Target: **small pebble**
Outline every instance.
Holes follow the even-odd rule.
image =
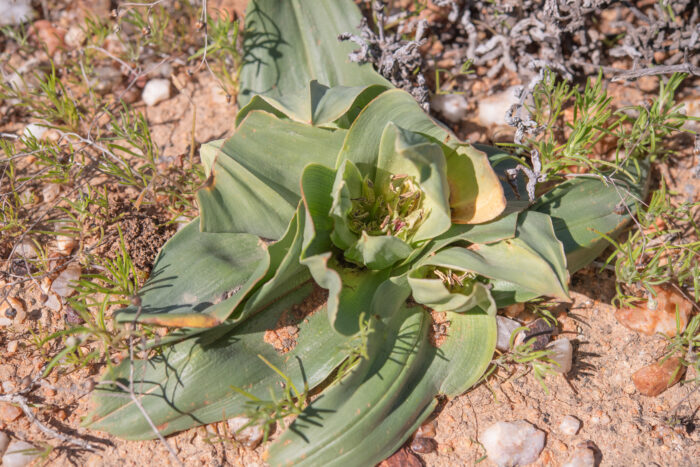
[[[15,353],[16,353],[18,346],[18,341],[13,341],[15,340],[11,341],[7,344],[7,354],[11,355]]]
[[[8,318],[0,316],[0,327],[4,327],[9,326],[12,324],[12,320]]]
[[[0,10],[3,14],[0,14],[0,26],[18,25],[34,18],[35,14],[31,6],[31,0],[0,0]]]
[[[46,300],[41,305],[53,311],[59,312],[62,308],[62,304],[60,299],[55,293],[51,293],[47,295]]]
[[[412,441],[410,446],[412,451],[419,454],[426,454],[431,453],[435,451],[437,447],[437,443],[431,438],[423,438],[415,437]]]
[[[513,332],[518,328],[522,326],[520,323],[514,320],[498,315],[497,318],[497,341],[496,348],[501,351],[505,351],[509,350],[510,339]]]
[[[38,40],[46,46],[49,57],[53,57],[56,51],[64,46],[64,38],[66,31],[61,28],[54,27],[50,21],[44,20],[38,20],[33,23],[31,28],[36,34]]]
[[[556,327],[552,326],[543,318],[539,318],[527,325],[527,329],[523,333],[519,334],[515,341],[516,344],[532,341],[532,350],[543,350],[551,340],[552,335],[556,332]]]
[[[567,338],[561,338],[549,344],[546,348],[551,350],[554,352],[548,356],[560,365],[557,366],[553,366],[553,368],[556,372],[564,374],[568,373],[572,369],[573,348],[570,342]]]
[[[85,322],[81,316],[71,307],[67,306],[65,312],[65,321],[69,324],[77,325],[82,324]]]
[[[21,324],[25,321],[26,317],[26,307],[22,301],[14,297],[7,297],[0,305],[0,310],[4,315],[8,319],[12,318],[16,324]]]
[[[658,286],[654,288],[657,296],[652,301],[648,301],[644,306],[623,308],[616,311],[615,316],[620,323],[632,330],[648,335],[653,335],[659,333],[664,334],[669,337],[675,336],[677,331],[676,318],[676,309],[678,311],[681,333],[686,328],[692,308],[692,304],[676,291],[665,287]]]
[[[22,410],[18,407],[4,402],[0,402],[0,421],[7,422],[11,422],[19,418],[22,414]]]
[[[25,240],[16,246],[15,250],[15,254],[25,258],[33,258],[37,257],[37,252],[35,247],[33,243],[29,240]]]
[[[77,263],[70,263],[54,280],[51,285],[52,290],[60,297],[68,297],[74,292],[74,288],[71,284],[76,281],[79,280],[81,272],[81,266]]]
[[[235,440],[239,442],[244,446],[248,448],[253,449],[259,445],[263,438],[264,434],[261,426],[257,425],[253,425],[243,428],[251,420],[247,418],[239,416],[228,420],[228,427]]]
[[[33,137],[37,140],[41,140],[48,129],[44,126],[39,124],[33,123],[29,123],[31,124],[26,125],[23,132],[23,136],[26,138],[30,138]]]
[[[581,424],[580,420],[570,415],[566,415],[562,420],[559,425],[559,432],[566,435],[572,436],[577,434],[580,428]]]
[[[0,459],[3,456],[10,442],[10,438],[9,437],[5,432],[1,431],[0,432]]]
[[[567,461],[562,467],[595,467],[596,463],[595,458],[595,452],[591,448],[586,446],[586,443],[584,443],[578,447],[574,451],[570,457]]]
[[[53,201],[57,198],[60,193],[60,185],[52,183],[49,183],[43,187],[42,192],[42,197],[44,202],[49,203]]]
[[[518,98],[515,97],[515,85],[501,92],[486,97],[479,100],[477,111],[477,117],[480,125],[487,128],[499,125],[506,125],[505,116],[512,105],[518,102]]]
[[[401,448],[391,456],[380,463],[379,463],[377,467],[422,467],[423,464],[419,458],[409,450],[405,448]]]
[[[467,102],[463,94],[436,94],[431,101],[431,107],[435,110],[441,113],[445,120],[451,123],[458,123],[464,120],[467,112]]]
[[[59,254],[64,256],[68,256],[74,249],[78,242],[74,237],[63,235],[59,235],[56,240],[56,246]]]
[[[142,93],[142,99],[147,106],[152,106],[170,97],[170,81],[166,79],[152,79],[146,83]]]
[[[87,37],[85,31],[77,25],[74,25],[69,28],[65,35],[64,40],[65,44],[71,49],[78,49],[85,41]]]
[[[536,461],[544,447],[545,439],[545,434],[526,421],[522,420],[514,422],[497,422],[486,429],[479,438],[490,460],[500,467],[512,467],[529,464]]]
[[[29,443],[18,440],[13,440],[9,445],[6,452],[2,458],[2,467],[25,467],[38,458],[40,452],[36,447]]]
[[[429,422],[425,423],[419,427],[414,436],[414,437],[419,438],[434,438],[436,435],[436,424],[434,420]]]
[[[662,362],[657,362],[642,368],[632,375],[633,382],[638,391],[643,395],[651,397],[657,396],[678,382],[684,374],[685,368],[681,364],[681,359],[678,357],[671,357]]]

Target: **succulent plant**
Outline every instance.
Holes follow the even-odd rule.
[[[456,397],[480,380],[492,358],[496,340],[496,307],[545,295],[566,298],[569,272],[581,268],[606,246],[596,232],[613,233],[630,217],[624,206],[633,206],[635,179],[607,186],[595,178],[579,178],[561,183],[531,205],[518,197],[525,192],[523,179],[512,186],[504,174],[515,162],[497,149],[468,145],[425,114],[410,95],[393,87],[370,68],[348,62],[349,45],[337,42],[338,33],[352,30],[361,20],[353,1],[251,0],[246,18],[246,64],[242,72],[241,108],[233,137],[203,145],[200,154],[209,178],[199,193],[200,217],[181,230],[164,246],[140,295],[140,305],[121,310],[116,320],[170,326],[173,331],[160,341],[161,352],[147,360],[125,361],[105,373],[104,380],[131,384],[143,409],[162,435],[240,415],[251,417],[292,400],[297,418],[268,450],[271,465],[370,465],[382,460],[402,444],[436,406],[438,396]],[[117,384],[102,384],[94,394],[95,407],[85,420],[88,425],[131,440],[156,437],[138,405]],[[308,405],[295,404],[309,395],[301,386],[322,394]]]

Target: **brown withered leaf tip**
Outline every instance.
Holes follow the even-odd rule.
[[[328,292],[320,287],[315,286],[311,294],[303,301],[283,311],[279,317],[273,329],[266,330],[263,338],[265,342],[273,346],[276,351],[283,354],[295,349],[299,332],[299,323],[307,319],[322,308],[326,302],[328,297]]]
[[[202,186],[202,189],[206,189],[209,190],[214,186],[215,182],[215,173],[213,169],[212,169],[209,175],[205,181]]]

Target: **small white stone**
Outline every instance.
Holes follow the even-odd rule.
[[[6,452],[2,458],[2,467],[23,467],[28,465],[39,456],[39,450],[31,444],[20,440],[13,440],[9,445]]]
[[[5,327],[10,326],[13,322],[12,320],[3,316],[1,317],[0,318],[0,327]]]
[[[64,41],[67,46],[72,49],[76,49],[80,47],[84,43],[86,39],[86,34],[84,30],[78,26],[74,25],[69,28],[64,37]]]
[[[441,113],[445,120],[452,123],[458,123],[465,119],[467,108],[467,102],[464,96],[460,94],[436,94],[431,101],[431,105],[433,109]]]
[[[596,465],[595,460],[595,454],[593,450],[589,448],[579,448],[574,451],[569,459],[562,467],[593,467]]]
[[[51,285],[52,290],[60,297],[68,297],[75,291],[71,284],[76,281],[79,280],[81,272],[81,268],[79,264],[75,263],[71,263],[58,275]]]
[[[10,341],[7,345],[7,354],[10,355],[16,353],[18,346],[18,341],[12,340],[14,341]]]
[[[580,428],[581,424],[580,420],[570,415],[566,415],[561,421],[558,428],[560,433],[571,436],[576,435]]]
[[[567,338],[562,338],[550,343],[546,348],[554,352],[548,356],[560,365],[553,365],[553,369],[557,372],[564,374],[568,373],[572,369],[573,348],[570,342]]]
[[[146,83],[142,93],[142,99],[147,106],[152,106],[170,97],[170,81],[166,79],[152,79]]]
[[[58,235],[56,242],[57,250],[61,255],[66,256],[70,255],[73,249],[78,243],[77,239],[73,237],[64,235]]]
[[[246,417],[239,416],[228,420],[228,426],[229,430],[235,439],[246,447],[250,448],[254,448],[262,441],[264,434],[261,426],[257,425],[253,425],[243,428],[251,420]]]
[[[39,124],[34,123],[30,123],[24,128],[23,135],[25,138],[29,138],[33,136],[36,140],[40,140],[47,131],[46,127]]]
[[[0,459],[4,455],[10,442],[10,439],[8,435],[4,432],[0,431]]]
[[[60,185],[53,183],[49,183],[43,187],[42,192],[42,197],[44,202],[49,203],[53,201],[57,198],[60,193]]]
[[[486,127],[490,127],[496,125],[506,125],[505,117],[507,112],[513,104],[518,103],[518,98],[515,97],[515,91],[516,87],[512,86],[503,91],[484,98],[479,100],[477,111],[477,118],[481,126]]]
[[[497,318],[497,341],[496,348],[501,351],[507,351],[510,347],[510,339],[512,334],[517,328],[522,327],[520,323],[514,320],[498,315]]]
[[[17,25],[34,18],[35,14],[31,6],[31,0],[0,0],[0,26]]]
[[[497,422],[486,429],[479,438],[490,460],[500,467],[512,467],[529,464],[536,461],[544,447],[545,439],[545,434],[526,421],[521,420],[514,422]]]
[[[29,240],[25,240],[16,246],[15,250],[15,254],[25,258],[33,258],[37,257],[37,252],[35,247],[33,243]]]

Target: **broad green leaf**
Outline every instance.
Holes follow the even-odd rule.
[[[245,296],[263,279],[270,263],[267,247],[256,236],[248,234],[204,233],[199,231],[199,219],[195,219],[171,238],[161,250],[148,280],[139,293],[141,301],[141,311],[138,317],[138,322],[176,327],[204,328],[213,327],[226,320]],[[117,314],[117,322],[127,322],[136,319],[138,312],[136,307],[130,306]]]
[[[600,233],[613,237],[617,236],[630,220],[636,208],[635,202],[644,198],[648,173],[648,163],[642,161],[638,167],[627,167],[634,177],[633,181],[620,176],[606,183],[595,177],[579,177],[565,181],[540,198],[531,209],[551,215],[556,236],[563,244],[567,257],[568,269],[572,273],[584,267],[602,253],[609,243]]]
[[[329,125],[337,121],[340,128],[347,128],[352,122],[362,108],[371,100],[388,87],[377,85],[349,87],[343,86],[328,87],[313,79],[308,86],[310,109],[310,115],[299,116],[294,114],[288,115],[284,113],[290,111],[282,104],[271,98],[266,98],[256,94],[246,106],[241,109],[236,118],[236,126],[253,110],[263,110],[282,118],[292,118],[314,126]]]
[[[438,348],[429,339],[430,315],[421,307],[407,307],[403,304],[410,291],[406,283],[400,281],[386,281],[376,296],[372,315],[385,316],[385,322],[372,318],[373,331],[368,347],[370,359],[362,361],[349,376],[327,390],[305,410],[270,448],[268,462],[273,466],[295,465],[300,466],[317,466],[375,465],[395,451],[436,407],[438,395],[455,396],[467,390],[480,378],[490,362],[495,348],[496,336],[495,318],[482,312],[466,313],[447,313],[449,328],[446,338]]]
[[[303,209],[300,203],[297,213],[292,220],[286,233],[281,240],[269,246],[270,264],[266,277],[261,281],[263,285],[251,295],[239,312],[232,316],[235,322],[240,322],[265,309],[280,297],[292,291],[310,281],[311,277],[307,268],[299,262],[303,244],[303,236],[305,228],[305,218],[303,214]]]
[[[326,130],[278,118],[266,112],[256,111],[249,114],[239,127],[234,135],[219,146],[202,146],[202,157],[209,176],[206,185],[197,193],[201,214],[201,229],[206,232],[244,232],[277,240],[285,231],[295,211],[300,199],[299,181],[304,167],[311,161],[333,167],[346,130]]]
[[[355,244],[345,251],[344,255],[346,259],[360,266],[365,266],[372,270],[378,270],[385,269],[406,258],[411,254],[412,248],[402,240],[396,237],[390,236],[369,236],[364,231]]]
[[[490,221],[502,214],[506,206],[506,200],[503,189],[496,174],[490,165],[487,155],[473,146],[466,144],[459,144],[452,150],[447,152],[447,171],[450,184],[450,206],[452,210],[452,221],[457,224],[478,224]]]
[[[321,84],[314,80],[310,82],[311,105],[311,125],[318,125],[333,122],[339,119],[359,103],[363,103],[369,101],[387,89],[387,87],[378,85],[349,87],[343,86],[335,86],[330,88]]]
[[[324,193],[323,195],[326,200],[323,209],[327,207],[328,201],[330,201],[330,209],[326,211],[332,220],[332,230],[330,233],[330,239],[339,249],[346,250],[352,246],[358,239],[358,235],[351,231],[348,219],[348,216],[352,209],[352,200],[357,198],[363,196],[362,183],[363,185],[363,179],[362,175],[356,166],[350,161],[344,161],[337,170],[334,176],[330,197]],[[325,212],[319,215],[326,216]]]
[[[410,272],[408,276],[408,282],[411,287],[413,299],[417,302],[439,312],[445,311],[460,312],[469,311],[476,307],[492,316],[496,315],[496,305],[488,289],[483,283],[476,281],[459,291],[451,292],[440,279],[427,277],[426,273],[429,268],[423,267]]]
[[[281,378],[257,356],[262,355],[291,379],[301,389],[306,381],[311,388],[321,383],[346,356],[345,339],[332,331],[324,308],[299,322],[295,348],[283,354],[275,350],[271,344],[265,342],[265,331],[276,330],[281,312],[302,301],[312,290],[312,285],[307,285],[280,299],[265,310],[235,329],[230,325],[223,325],[164,349],[162,354],[147,360],[135,360],[134,365],[134,390],[152,421],[164,435],[243,414],[248,399],[231,388],[236,386],[264,400],[270,399],[270,390],[277,398],[282,395]],[[156,437],[146,420],[128,395],[113,385],[106,384],[99,386],[93,394],[95,408],[84,418],[84,425],[127,439],[148,439]],[[127,386],[130,370],[128,360],[124,360],[121,364],[104,375],[103,381],[119,381]]]
[[[362,170],[366,169],[372,171],[378,156],[382,135],[388,122],[392,122],[402,128],[435,138],[439,142],[445,142],[454,137],[424,112],[411,95],[402,90],[392,89],[381,94],[367,105],[355,120],[348,131],[342,150],[335,165],[339,167],[343,160],[350,160]]]
[[[503,281],[515,285],[515,300],[520,301],[519,291],[529,298],[539,295],[550,295],[567,299],[567,286],[568,280],[563,249],[554,234],[549,217],[539,213],[527,212],[520,215],[518,231],[515,238],[487,245],[475,244],[469,247],[448,247],[439,251],[434,255],[423,258],[417,266],[430,265],[471,272],[496,281]],[[538,236],[534,236],[532,232],[537,232]]]
[[[338,118],[353,102],[368,86],[375,85],[388,88],[393,86],[373,70],[370,64],[360,65],[350,62],[348,55],[357,47],[352,43],[337,41],[338,34],[345,32],[355,32],[361,20],[360,11],[351,0],[251,0],[247,8],[244,41],[245,56],[240,78],[239,106],[243,108],[254,95],[261,95],[274,107],[293,119],[309,123]],[[361,89],[330,97],[323,103],[324,94],[312,89],[310,94],[309,84],[312,80],[331,88],[338,86]],[[316,97],[315,105],[311,98]]]

